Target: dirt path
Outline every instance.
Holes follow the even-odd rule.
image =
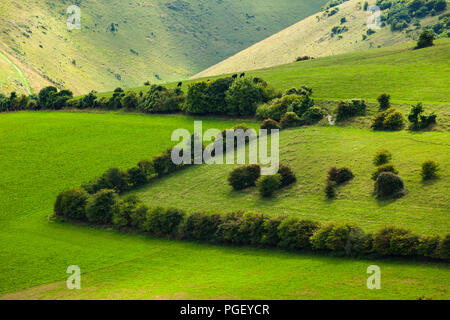
[[[0,56],[4,59],[11,65],[15,68],[23,84],[26,89],[27,93],[30,94],[32,93],[32,90],[27,79],[24,75],[23,71],[12,61],[2,52],[0,50]]]

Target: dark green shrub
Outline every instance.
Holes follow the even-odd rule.
[[[438,175],[437,174],[439,170],[439,165],[435,161],[429,160],[427,161],[425,161],[422,165],[421,175],[423,180],[428,180],[432,179],[437,178]]]
[[[405,234],[392,235],[391,239],[390,248],[390,254],[398,256],[413,256],[417,255],[419,244],[419,237],[409,232]]]
[[[197,212],[188,216],[181,228],[181,234],[182,238],[189,240],[206,241],[215,241],[217,238],[217,232],[218,228],[222,221],[220,214],[214,213]]]
[[[366,109],[367,107],[365,101],[361,100],[352,100],[350,101],[341,101],[338,105],[336,111],[336,120],[338,121],[342,121],[353,117],[360,116],[364,116],[366,113]]]
[[[153,161],[151,160],[142,160],[136,165],[146,174],[146,178],[147,180],[149,179],[156,173],[154,168]]]
[[[160,177],[170,172],[170,168],[175,164],[172,163],[171,154],[171,153],[167,151],[162,154],[154,157],[152,163],[153,161],[153,167],[156,174]]]
[[[144,184],[147,183],[147,175],[143,168],[138,166],[136,166],[131,168],[127,171],[129,182],[133,188]]]
[[[380,166],[389,163],[392,158],[392,154],[387,150],[383,149],[381,150],[379,150],[375,155],[373,160],[373,164],[376,166]]]
[[[214,81],[210,83],[207,92],[207,96],[209,103],[209,112],[219,114],[227,114],[226,93],[230,87],[233,83],[233,79],[230,77],[225,78],[221,78]]]
[[[113,208],[112,223],[117,227],[126,227],[131,225],[131,217],[136,208],[140,201],[136,196],[130,195],[121,200],[117,201]]]
[[[264,231],[262,239],[262,243],[265,245],[272,246],[276,246],[279,244],[280,240],[278,233],[278,228],[281,223],[285,218],[286,217],[279,216],[277,217],[270,217],[264,221]]]
[[[331,232],[335,226],[335,223],[331,223],[326,225],[325,225],[316,230],[310,239],[311,245],[314,250],[327,250],[329,249],[327,245],[327,240]]]
[[[316,107],[311,107],[310,109],[304,112],[300,119],[300,122],[304,125],[311,125],[316,123],[323,119],[325,115],[323,111]]]
[[[257,108],[256,114],[257,118],[262,119],[268,119],[268,118],[280,121],[283,116],[288,112],[293,112],[299,116],[301,116],[312,107],[314,106],[314,101],[310,97],[310,93],[305,90],[301,93],[297,93],[286,95],[281,98],[272,100],[265,104],[261,105]]]
[[[226,99],[228,110],[228,114],[238,116],[254,116],[257,106],[264,101],[264,88],[258,84],[256,84],[251,80],[247,78],[242,78],[244,79],[235,80],[226,93]]]
[[[281,176],[281,187],[285,187],[296,182],[297,180],[295,174],[289,166],[281,164],[279,167],[279,171],[278,172]]]
[[[258,179],[257,184],[258,189],[262,197],[271,197],[275,191],[276,191],[280,188],[282,179],[280,174],[275,174],[277,175],[270,175],[262,176]]]
[[[421,238],[418,247],[418,255],[421,256],[431,258],[439,258],[439,251],[440,237],[435,235],[432,235]]]
[[[384,110],[388,109],[391,105],[390,104],[390,95],[385,93],[382,93],[377,99],[379,103],[379,108],[380,110]]]
[[[353,255],[366,254],[370,252],[372,248],[372,235],[364,233],[357,225],[350,223],[344,223],[336,224],[332,223],[317,230],[310,239],[313,249],[318,250],[329,250],[344,253],[348,255]]]
[[[391,244],[393,238],[399,239],[403,237],[411,234],[410,231],[405,229],[391,226],[387,227],[383,227],[375,234],[374,241],[374,249],[378,254],[385,255],[393,255]],[[394,240],[399,242],[397,243],[401,245],[401,240]],[[397,250],[398,248],[394,249]]]
[[[398,170],[396,170],[393,164],[389,163],[386,164],[378,166],[374,172],[372,174],[372,180],[377,180],[379,176],[382,172],[390,172],[396,174],[398,174]]]
[[[120,193],[127,190],[128,188],[128,177],[127,173],[117,168],[110,168],[103,176],[103,177],[109,184],[108,188],[111,189],[115,190],[116,192]]]
[[[418,130],[425,129],[431,126],[432,125],[436,124],[436,120],[437,116],[435,114],[425,115],[423,114],[424,110],[422,104],[423,103],[418,103],[417,105],[412,107],[409,116],[408,114],[408,119],[411,124],[410,123],[409,129],[412,130]]]
[[[136,208],[136,209],[131,212],[130,213],[130,225],[133,227],[138,229],[142,231],[144,230],[146,220],[148,211],[149,211],[149,207],[143,203],[139,203]]]
[[[374,117],[373,122],[371,127],[376,130],[401,130],[404,125],[404,119],[402,114],[394,108],[390,107],[385,111],[378,114]]]
[[[328,172],[328,180],[332,181],[339,185],[348,181],[353,180],[354,176],[350,169],[349,169],[345,167],[340,168],[332,167]]]
[[[235,212],[231,212],[221,216],[221,222],[218,227],[217,232],[217,236],[220,242],[230,244],[246,244],[242,236],[239,231],[242,223],[243,212],[239,211]]]
[[[228,183],[232,186],[234,190],[241,190],[255,185],[261,174],[261,170],[260,166],[256,165],[248,165],[246,166],[238,167],[233,170],[230,174],[228,178]]]
[[[248,212],[243,214],[241,219],[241,223],[238,231],[240,235],[242,243],[246,244],[257,245],[261,244],[263,237],[265,229],[265,223],[267,219],[263,214]]]
[[[124,108],[130,111],[133,111],[137,109],[138,105],[138,99],[135,93],[133,92],[129,92],[122,98],[121,103],[123,107]]]
[[[158,236],[175,236],[177,231],[180,224],[183,220],[185,215],[183,211],[176,209],[166,209],[159,207],[155,207],[157,208],[152,209],[147,212],[146,220],[144,224],[144,230]]]
[[[400,177],[393,173],[389,172],[382,172],[378,177],[375,183],[375,193],[379,198],[392,197],[401,197],[404,193],[404,185],[403,181]]]
[[[329,199],[334,199],[336,196],[336,192],[335,190],[336,184],[337,183],[328,179],[327,182],[325,189],[325,194],[328,200]]]
[[[425,30],[420,34],[416,47],[414,48],[419,49],[432,46],[434,45],[433,40],[434,42],[435,37],[433,33],[427,30]]]
[[[275,120],[269,119],[265,119],[262,123],[260,128],[268,130],[268,133],[270,133],[272,129],[280,130],[281,128],[279,124]]]
[[[311,248],[311,245],[309,239],[319,227],[318,223],[308,220],[303,220],[296,218],[287,218],[280,223],[278,230],[278,235],[280,239],[279,246],[288,249],[307,249]]]
[[[54,212],[56,216],[65,217],[73,219],[86,220],[86,206],[89,198],[89,194],[85,190],[81,189],[70,189],[60,193],[57,197],[56,201],[54,205]]]
[[[281,127],[284,129],[286,128],[297,127],[301,125],[301,123],[300,119],[296,113],[292,112],[286,112],[282,117],[280,123]]]
[[[113,208],[116,204],[118,200],[118,196],[114,190],[106,189],[102,189],[93,195],[89,200],[87,204],[86,211],[86,215],[89,222],[99,223],[106,224],[111,223],[112,220]]]
[[[446,260],[450,260],[450,234],[446,234],[441,240],[439,247],[439,254],[441,258],[442,259]]]
[[[195,82],[189,85],[186,100],[183,109],[186,112],[194,114],[204,114],[208,113],[210,107],[208,94],[209,84],[204,81],[198,81],[200,82]]]
[[[180,111],[182,107],[184,102],[184,98],[183,91],[178,88],[176,89],[168,89],[163,86],[159,85],[152,85],[147,93],[143,97],[140,102],[138,106],[138,110],[142,112],[149,113],[171,113]]]

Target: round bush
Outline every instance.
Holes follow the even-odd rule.
[[[117,227],[126,227],[131,225],[131,216],[135,210],[140,201],[136,196],[130,195],[119,201],[114,205],[113,210],[112,223]]]
[[[99,191],[91,197],[87,204],[86,210],[86,214],[88,221],[96,223],[102,223],[104,224],[111,223],[112,220],[113,208],[116,204],[118,200],[118,197],[114,190],[104,189]]]
[[[129,168],[127,172],[131,186],[136,187],[145,184],[147,181],[147,175],[143,168],[138,166],[134,166],[136,167]]]
[[[389,108],[390,106],[390,95],[385,93],[383,94],[381,94],[377,99],[379,103],[379,106],[380,110],[385,110]]]
[[[260,193],[263,197],[268,197],[272,196],[274,192],[280,188],[282,179],[280,174],[275,174],[277,175],[272,175],[262,176],[257,182],[257,186]]]
[[[382,172],[378,177],[375,183],[375,193],[379,198],[386,197],[397,197],[403,195],[404,185],[403,180],[395,174],[390,172]]]
[[[185,215],[183,211],[176,209],[169,209],[165,210],[164,208],[158,207],[147,212],[147,216],[144,225],[144,230],[149,232],[158,236],[166,236],[170,235],[175,236],[178,227],[183,220]]]
[[[437,174],[439,170],[439,165],[434,161],[431,160],[424,162],[422,165],[421,175],[423,180],[428,180],[432,179],[437,178]]]
[[[392,255],[394,254],[391,247],[391,243],[392,239],[402,237],[410,234],[410,231],[405,229],[391,226],[382,228],[375,234],[374,243],[374,249],[378,254],[385,255]]]
[[[282,221],[278,228],[278,235],[280,239],[279,246],[284,248],[291,249],[304,249],[311,248],[310,238],[319,227],[319,223],[308,220],[303,220],[296,218],[289,218]]]
[[[228,183],[232,186],[234,190],[242,190],[249,187],[254,186],[256,182],[260,176],[261,170],[260,166],[256,165],[247,165],[249,166],[244,166],[236,168],[231,172],[228,178]]]
[[[265,129],[269,132],[274,129],[279,130],[281,129],[280,125],[275,120],[269,119],[267,119],[263,121],[261,125],[261,129]]]
[[[296,113],[292,112],[287,112],[287,113],[283,115],[281,119],[280,124],[282,128],[288,128],[300,126],[300,119]]]
[[[353,179],[355,177],[354,176],[350,169],[349,169],[345,167],[340,168],[332,167],[328,172],[328,180],[333,181],[338,185]]]
[[[325,189],[325,194],[328,199],[332,199],[336,197],[336,193],[335,189],[336,183],[334,181],[328,180],[327,179],[327,183]]]
[[[393,164],[387,163],[388,164],[381,165],[376,168],[372,175],[372,180],[374,180],[376,181],[381,173],[386,172],[390,172],[396,174],[398,174],[398,172],[395,168]]]
[[[188,216],[181,229],[181,237],[188,240],[207,241],[215,241],[217,238],[217,232],[218,228],[222,221],[220,215],[215,213],[197,212]]]
[[[281,187],[285,187],[296,182],[297,180],[295,174],[289,166],[285,165],[280,165],[278,173],[281,175]]]
[[[264,234],[266,217],[262,214],[249,212],[245,212],[242,217],[240,225],[238,231],[240,235],[241,242],[245,244],[257,245],[262,243],[262,239]]]
[[[131,226],[140,230],[144,230],[145,222],[146,222],[147,214],[149,210],[149,207],[143,203],[139,203],[135,209],[130,214],[130,224]]]
[[[422,238],[419,243],[418,250],[418,255],[421,256],[431,258],[438,258],[439,256],[439,251],[440,237],[435,235],[431,235]]]
[[[86,206],[89,198],[89,194],[85,190],[81,189],[71,189],[62,192],[58,195],[56,201],[54,205],[54,212],[56,216],[67,217],[67,218],[84,220],[86,217]]]
[[[264,225],[264,233],[262,239],[262,243],[269,246],[277,246],[280,241],[280,239],[278,235],[278,228],[279,226],[285,218],[281,216],[277,216],[279,217],[271,217],[265,220]]]
[[[389,163],[392,158],[392,154],[387,150],[383,149],[381,150],[379,150],[375,155],[373,160],[373,164],[376,166],[380,166]]]

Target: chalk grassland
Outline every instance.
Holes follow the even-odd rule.
[[[261,77],[279,90],[286,90],[295,86],[306,85],[314,88],[314,98],[318,99],[335,100],[357,98],[362,98],[373,102],[383,92],[390,93],[394,102],[401,103],[413,103],[419,101],[440,106],[448,114],[450,102],[449,86],[450,80],[450,39],[437,40],[434,47],[417,50],[413,50],[414,42],[385,48],[375,49],[326,57],[311,61],[299,62],[247,72],[247,76]],[[146,91],[145,87],[134,88],[135,92]],[[183,88],[187,88],[189,83],[195,80],[183,82]],[[177,83],[168,83],[173,88]],[[203,80],[218,78],[216,77],[208,77]]]
[[[375,14],[363,10],[361,0],[350,0],[333,9],[339,9],[338,13],[330,16],[325,12],[316,13],[301,21],[268,38],[263,40],[227,59],[197,74],[193,78],[205,77],[227,73],[264,68],[293,62],[299,56],[321,57],[376,48],[385,47],[405,43],[413,39],[417,39],[420,32],[414,26],[401,31],[392,32],[389,26],[377,29],[373,28],[374,34],[367,35],[368,28],[368,19]],[[420,21],[422,26],[433,25],[438,21],[438,16],[429,16]],[[349,31],[333,35],[332,30],[334,26],[346,27]],[[374,5],[377,0],[368,0],[369,5]],[[346,19],[345,23],[340,22],[342,18]],[[446,9],[442,14],[448,13]],[[367,37],[364,41],[362,35]]]
[[[422,297],[437,299],[449,299],[450,272],[447,264],[394,260],[350,259],[247,248],[224,247],[164,240],[133,234],[125,234],[109,229],[100,229],[81,225],[52,223],[47,220],[57,193],[66,188],[74,187],[100,174],[110,167],[128,168],[139,160],[161,152],[170,146],[170,134],[174,128],[193,129],[193,118],[181,116],[158,116],[110,113],[84,113],[41,112],[37,113],[13,113],[0,115],[0,162],[4,169],[0,179],[0,244],[0,285],[1,299],[110,299],[198,299],[202,298],[273,299],[415,299]],[[330,150],[329,156],[318,162],[318,169],[306,167],[304,171],[298,171],[302,164],[295,161],[291,163],[299,174],[299,183],[285,193],[301,197],[296,207],[301,209],[307,194],[317,187],[317,200],[310,196],[309,204],[315,201],[319,208],[344,206],[360,194],[372,207],[377,204],[369,200],[366,173],[362,174],[363,167],[371,167],[365,156],[348,164],[355,168],[357,180],[339,191],[350,200],[339,199],[334,203],[325,203],[322,198],[323,169],[336,160],[339,165],[345,154],[354,150],[371,154],[375,146],[355,146],[349,129],[314,128],[288,131],[282,135],[287,144],[298,141],[300,145],[290,144],[283,152],[294,149],[293,155],[308,149],[314,134],[318,140],[323,140],[327,130],[350,143],[351,148],[342,150],[339,144],[326,146],[324,141],[314,144],[325,154],[325,147]],[[395,159],[413,194],[419,187],[416,174],[408,171],[417,169],[415,160],[421,160],[420,155],[410,160],[401,160],[406,148],[401,146],[401,142],[408,142],[419,152],[432,152],[445,167],[444,149],[445,137],[442,133],[428,133],[410,137],[407,133],[393,133],[390,137]],[[263,204],[252,192],[232,195],[223,181],[225,173],[208,176],[210,168],[202,167],[186,169],[187,179],[196,173],[198,181],[190,187],[202,190],[207,200],[214,192],[227,202],[268,208],[270,203]],[[419,230],[441,233],[446,223],[438,217],[446,214],[441,207],[446,204],[442,198],[443,179],[425,187],[436,203],[436,211],[425,208],[425,213],[411,205],[399,203],[408,210],[404,213],[405,223]],[[79,265],[82,270],[82,291],[69,291],[64,287],[68,265]],[[366,289],[366,267],[377,263],[382,269],[382,290],[374,291]],[[179,205],[184,189],[179,189],[182,176],[176,175],[167,179],[173,184],[173,205]],[[235,122],[206,118],[203,127],[230,128]],[[162,193],[161,186],[167,184],[165,180],[150,187],[155,195],[160,195],[160,203],[169,203]],[[410,138],[417,140],[429,139],[438,144],[435,151],[423,143],[415,143]],[[409,219],[409,215],[427,221],[424,229]],[[333,218],[331,209],[312,211]],[[274,208],[282,202],[283,195],[279,194],[274,202]],[[369,132],[359,133],[363,142],[368,140]],[[210,206],[219,209],[223,204],[210,201]],[[310,189],[305,183],[313,179],[317,181]],[[195,197],[197,192],[188,188],[188,195]],[[395,203],[384,203],[383,207],[399,206]],[[362,185],[365,191],[355,191],[357,185]],[[198,200],[199,207],[206,207],[202,200]],[[248,126],[257,127],[257,123],[247,122]],[[380,212],[374,212],[374,217],[383,216]],[[368,211],[356,213],[369,216]],[[422,197],[418,206],[424,207]],[[350,219],[358,221],[353,213]],[[427,220],[426,215],[436,216]],[[335,215],[342,216],[343,210]]]
[[[0,5],[0,41],[7,52],[38,73],[58,86],[73,90],[77,94],[98,91],[112,90],[116,87],[136,87],[148,80],[154,83],[188,77],[283,29],[317,11],[328,0],[282,0],[274,2],[269,0],[252,1],[248,0],[240,1],[227,0],[219,1],[200,0],[192,1],[176,1],[156,0],[150,1],[92,0],[80,2],[82,29],[69,31],[66,24],[67,17],[66,10],[74,1],[61,1],[1,0]],[[30,79],[32,87],[39,87],[40,79]]]
[[[362,129],[335,127],[313,127],[301,129],[282,131],[280,135],[280,161],[292,167],[299,181],[291,187],[279,192],[272,199],[262,199],[254,187],[241,192],[235,192],[227,183],[228,173],[238,165],[212,165],[196,166],[192,169],[181,171],[165,179],[157,180],[135,194],[151,205],[182,208],[190,212],[210,209],[225,212],[242,209],[265,213],[274,216],[286,215],[311,219],[317,221],[337,221],[356,222],[367,230],[374,231],[383,226],[390,225],[401,226],[423,234],[442,234],[450,232],[450,206],[448,195],[450,168],[450,133],[444,132],[409,133],[405,132],[374,132]],[[398,200],[377,201],[372,194],[374,185],[371,175],[375,168],[372,162],[373,155],[381,148],[386,148],[393,153],[393,161],[408,190],[408,195]],[[337,199],[332,201],[326,199],[324,191],[328,168],[335,165],[349,167],[356,176],[352,181],[338,189],[339,194]],[[428,183],[421,182],[420,174],[421,164],[428,159],[432,159],[441,164],[441,179]]]

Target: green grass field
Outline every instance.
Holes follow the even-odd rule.
[[[448,200],[450,152],[450,134],[446,132],[429,132],[419,133],[397,132],[375,132],[362,129],[335,127],[313,127],[300,129],[282,131],[280,135],[280,161],[289,165],[296,173],[298,182],[292,186],[277,193],[273,199],[262,199],[255,187],[236,193],[227,183],[227,178],[230,171],[238,165],[205,165],[178,172],[167,178],[156,181],[138,191],[137,195],[151,205],[156,206],[183,208],[190,212],[197,210],[218,210],[224,212],[242,209],[278,216],[283,215],[307,218],[318,221],[341,221],[354,222],[371,231],[387,225],[403,226],[423,234],[441,234],[450,232],[450,205]],[[408,195],[398,200],[377,201],[372,194],[374,186],[371,174],[375,168],[372,162],[373,155],[381,148],[386,148],[393,153],[393,161],[408,190]],[[350,167],[356,177],[352,181],[338,188],[339,194],[337,199],[332,201],[327,200],[323,191],[328,169],[333,165]],[[431,158],[441,164],[441,179],[423,184],[420,174],[421,163]]]
[[[224,247],[169,241],[132,234],[123,234],[110,229],[98,229],[85,226],[51,222],[47,219],[57,193],[66,188],[79,185],[113,166],[126,168],[143,158],[159,153],[170,145],[170,134],[174,128],[193,128],[193,118],[181,116],[156,116],[116,113],[86,113],[41,112],[37,113],[13,113],[0,115],[0,163],[4,169],[0,179],[0,240],[3,245],[0,250],[0,290],[2,299],[15,298],[49,299],[54,298],[154,298],[158,299],[179,298],[230,298],[247,299],[256,298],[323,299],[340,298],[363,299],[416,299],[423,296],[436,299],[440,298],[449,299],[450,270],[446,264],[391,260],[356,260],[315,255],[286,253],[276,250]],[[66,267],[75,264],[82,268],[82,290],[74,292],[65,289]],[[382,268],[382,290],[372,291],[366,289],[366,268],[373,263]],[[236,121],[205,119],[204,127],[230,128]],[[446,142],[442,133],[432,133],[429,138],[438,143]],[[198,168],[192,168],[181,174],[192,174]],[[439,232],[443,229],[435,225],[432,230]],[[287,131],[286,135],[296,134],[296,131]],[[316,128],[312,130],[332,130]]]
[[[313,97],[317,99],[336,100],[360,98],[376,102],[376,98],[383,92],[391,94],[392,101],[399,103],[412,103],[420,101],[429,104],[435,104],[447,114],[449,109],[450,102],[449,98],[450,68],[450,39],[437,40],[434,47],[417,50],[413,50],[414,42],[396,46],[325,57],[314,60],[294,63],[247,72],[247,76],[261,77],[271,85],[280,90],[306,85],[314,89]],[[189,83],[196,80],[191,80],[183,82],[183,88],[186,89]],[[147,90],[144,86],[132,90],[137,92]],[[168,87],[174,87],[177,83],[169,83]],[[211,77],[203,79],[214,79],[218,77]]]

